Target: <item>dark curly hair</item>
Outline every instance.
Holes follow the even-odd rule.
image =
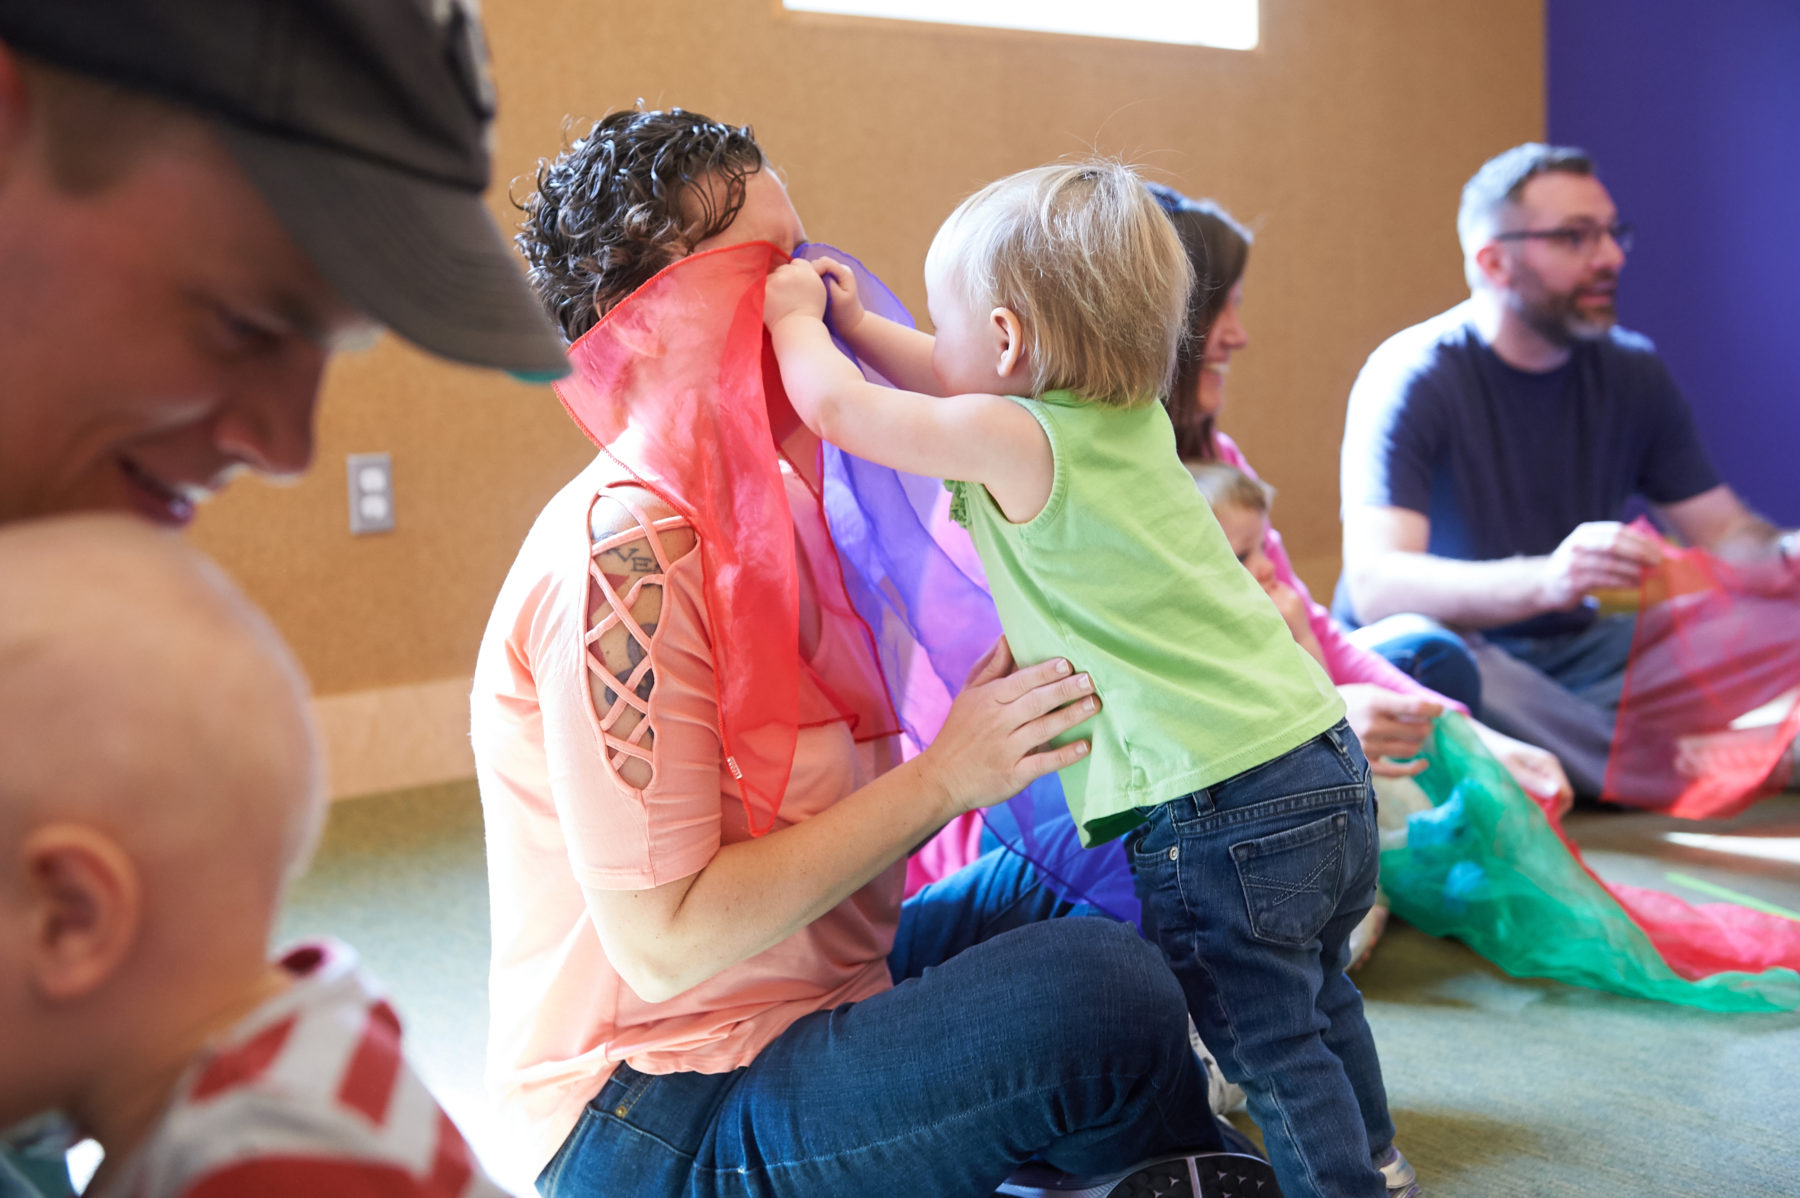
[[[1217,456],[1214,416],[1200,411],[1197,400],[1206,336],[1244,272],[1253,238],[1251,232],[1210,199],[1193,200],[1171,187],[1153,182],[1146,184],[1175,227],[1195,275],[1186,324],[1188,333],[1177,361],[1175,379],[1167,402],[1176,437],[1178,455],[1184,460],[1214,460]]]
[[[555,159],[539,161],[535,192],[518,205],[526,215],[515,241],[528,261],[528,275],[544,306],[572,344],[612,307],[699,242],[723,232],[737,216],[745,200],[746,178],[767,164],[750,126],[733,127],[676,107],[665,111],[622,110],[608,115]],[[693,186],[708,177],[723,183],[723,187]]]

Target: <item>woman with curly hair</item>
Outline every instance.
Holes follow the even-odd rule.
[[[1156,951],[1110,920],[1071,918],[1018,859],[999,855],[900,906],[903,856],[953,816],[1000,800],[1085,752],[1083,744],[1040,748],[1099,709],[1089,681],[1060,659],[1014,668],[1002,641],[976,669],[931,748],[904,764],[867,631],[849,610],[818,494],[818,451],[773,381],[760,333],[763,280],[805,236],[798,217],[750,131],[673,109],[613,113],[540,172],[519,239],[540,295],[570,341],[573,377],[558,393],[601,453],[544,508],[504,584],[482,645],[473,692],[473,734],[487,826],[493,930],[491,1081],[543,1194],[985,1194],[1033,1156],[1102,1184],[1191,1179],[1188,1152],[1218,1150],[1223,1132],[1207,1108],[1207,1074],[1187,1046],[1182,994]]]

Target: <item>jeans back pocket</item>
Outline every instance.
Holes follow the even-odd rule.
[[[1343,881],[1348,821],[1347,813],[1340,810],[1307,824],[1232,845],[1230,851],[1237,869],[1248,912],[1252,934],[1261,941],[1291,947],[1302,947],[1320,934],[1338,907]]]

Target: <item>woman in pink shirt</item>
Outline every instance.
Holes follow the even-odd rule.
[[[483,640],[472,695],[472,730],[486,822],[493,930],[489,1078],[512,1135],[544,1195],[716,1195],[985,1194],[1031,1157],[1107,1184],[1188,1182],[1187,1152],[1219,1150],[1227,1133],[1207,1110],[1207,1074],[1188,1047],[1183,995],[1156,951],[1112,920],[1072,918],[1019,859],[1001,853],[900,905],[904,855],[952,817],[1002,799],[1083,751],[1038,748],[1098,710],[1087,679],[1058,660],[1013,668],[1002,643],[975,672],[929,751],[902,764],[868,634],[847,604],[821,507],[816,449],[760,361],[762,280],[805,237],[796,213],[749,131],[677,110],[616,112],[540,171],[520,238],[539,293],[571,342],[572,376],[557,392],[601,454],[543,508],[503,586]],[[1260,1178],[1261,1161],[1229,1158]]]
[[[1349,720],[1377,774],[1406,775],[1424,769],[1424,761],[1414,761],[1436,717],[1448,709],[1468,714],[1479,702],[1479,678],[1468,652],[1453,635],[1423,629],[1409,646],[1408,673],[1355,642],[1311,595],[1292,567],[1278,532],[1270,527],[1264,544],[1278,581],[1293,589],[1306,605],[1309,624],[1324,654],[1326,667],[1346,703]],[[1150,187],[1175,226],[1200,282],[1191,301],[1190,324],[1196,333],[1180,360],[1169,404],[1179,454],[1185,460],[1220,460],[1255,477],[1255,471],[1231,438],[1218,428],[1231,358],[1250,344],[1240,313],[1251,234],[1213,201],[1194,201],[1171,188],[1153,183]],[[1566,807],[1572,792],[1555,756],[1471,721],[1484,742],[1527,791],[1540,801]]]

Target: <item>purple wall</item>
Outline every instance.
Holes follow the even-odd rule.
[[[1622,323],[1654,339],[1691,405],[1722,476],[1754,507],[1789,527],[1800,522],[1800,2],[1794,0],[1547,0],[1548,135],[1553,142],[1581,146],[1591,152],[1624,220],[1637,226],[1637,246],[1622,277],[1619,301]]]

